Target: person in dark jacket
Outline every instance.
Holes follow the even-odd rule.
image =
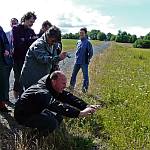
[[[98,107],[97,105],[89,105],[85,102],[79,98],[75,96],[69,92],[65,91],[67,80],[65,74],[60,71],[56,71],[51,74],[52,75],[47,75],[40,80],[39,80],[37,84],[33,85],[26,90],[21,96],[19,100],[17,101],[15,105],[14,116],[16,120],[18,123],[27,127],[36,128],[42,133],[51,132],[55,130],[60,124],[63,119],[63,115],[64,116],[72,118],[80,117],[84,117],[91,114],[95,112]]]
[[[85,28],[81,28],[79,33],[80,35],[80,40],[78,40],[77,45],[76,53],[76,57],[74,66],[70,82],[70,87],[69,85],[70,90],[73,90],[75,86],[76,82],[76,77],[80,69],[82,69],[83,75],[84,80],[83,78],[82,92],[87,92],[89,84],[88,67],[90,61],[93,55],[93,49],[92,45],[88,39],[87,36],[87,29]]]
[[[53,25],[47,20],[42,23],[42,28],[41,28],[39,33],[38,36],[39,37],[40,37]]]
[[[13,88],[14,93],[14,97],[17,99],[19,95],[20,89],[21,91],[19,81],[22,68],[22,66],[23,66],[26,54],[27,51],[30,46],[35,40],[37,38],[35,33],[33,29],[31,29],[32,26],[36,19],[37,18],[35,14],[31,12],[27,12],[21,19],[21,24],[17,25],[19,26],[14,27],[12,31],[13,35],[13,39],[14,52],[13,56],[14,62],[13,71],[14,69],[14,79],[15,77],[14,86],[14,90]]]
[[[54,71],[54,66],[57,66],[60,61],[65,59],[67,56],[67,52],[63,52],[58,55],[57,52],[56,48],[54,48],[55,43],[57,43],[61,32],[60,29],[55,26],[53,26],[50,28],[39,38],[31,45],[26,55],[25,61],[21,72],[20,78],[20,82],[23,88],[26,89],[37,82],[39,80],[47,74],[48,74]]]
[[[42,28],[40,30],[39,34],[36,36],[41,37],[50,27],[54,26],[50,23],[52,22],[50,22],[47,20],[42,23]],[[61,52],[62,50],[61,33],[58,38],[58,42],[54,45],[54,47],[57,51],[58,56]]]
[[[0,27],[0,112],[9,112],[8,108],[6,107],[6,103],[9,99],[9,78],[10,72],[12,65],[13,64],[9,64],[10,50],[10,46],[7,38],[6,35],[1,26]]]

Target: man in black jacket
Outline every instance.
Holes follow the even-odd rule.
[[[64,90],[66,87],[67,80],[65,75],[60,71],[56,71],[51,74],[52,75],[47,75],[40,80],[39,80],[37,84],[33,85],[26,90],[21,96],[19,100],[16,103],[15,107],[14,116],[17,122],[22,125],[33,128],[37,128],[38,130],[43,132],[47,131],[51,132],[58,127],[63,119],[62,115],[63,116],[74,118],[79,117],[84,117],[91,114],[95,112],[98,107],[97,105],[89,105],[85,102],[79,98],[68,92]]]

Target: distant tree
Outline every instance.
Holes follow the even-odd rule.
[[[142,39],[146,40],[150,40],[150,32]]]
[[[101,31],[99,30],[90,30],[92,31],[88,32],[88,36],[89,36],[91,40],[97,40],[97,34]]]
[[[97,40],[103,41],[106,40],[106,34],[102,32],[98,32],[97,36]]]
[[[112,35],[110,39],[110,41],[115,41],[116,37],[116,35]]]
[[[137,36],[136,35],[132,35],[131,38],[131,43],[133,43],[137,40]]]
[[[110,32],[108,33],[107,33],[106,37],[107,41],[110,41],[111,39],[112,34]]]
[[[143,37],[143,39],[140,38],[136,40],[135,43],[133,44],[133,47],[136,47],[136,48],[150,48],[150,40],[145,40],[145,37]],[[146,37],[146,38],[148,38]],[[147,36],[147,35],[146,35]]]

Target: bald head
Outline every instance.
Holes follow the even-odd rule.
[[[50,76],[51,83],[54,90],[59,93],[63,93],[61,92],[66,88],[67,80],[66,76],[65,75],[62,71],[54,71]]]

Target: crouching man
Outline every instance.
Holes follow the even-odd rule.
[[[37,84],[33,85],[26,90],[21,96],[19,100],[16,102],[15,107],[14,116],[16,120],[18,123],[27,127],[36,128],[42,133],[49,133],[53,131],[59,126],[63,119],[63,116],[70,117],[70,118],[83,117],[87,116],[95,112],[97,108],[97,105],[89,105],[85,102],[79,98],[68,92],[64,90],[66,87],[67,80],[66,77],[63,72],[59,71],[54,71],[51,75],[47,75],[40,80],[39,80]]]

